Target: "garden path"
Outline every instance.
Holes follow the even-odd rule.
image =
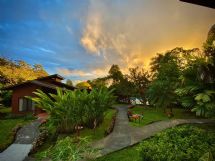
[[[36,120],[31,123],[21,128],[17,133],[15,140],[15,142],[9,146],[6,150],[1,153],[0,154],[0,161],[23,161],[28,155],[28,154],[30,151],[32,149],[34,140],[38,137],[39,133],[39,128],[38,128],[41,123],[41,120]]]
[[[148,138],[165,129],[176,126],[181,124],[198,123],[209,123],[213,122],[214,124],[214,121],[206,119],[178,119],[162,121],[157,122],[147,125],[143,127],[133,127],[129,125],[129,121],[127,115],[127,111],[129,107],[129,105],[122,105],[114,107],[118,110],[118,113],[116,117],[115,125],[112,133],[103,139],[96,142],[92,145],[94,149],[99,149],[99,156],[102,156],[110,153],[116,151],[120,150],[126,147],[131,146],[143,140],[144,139]]]

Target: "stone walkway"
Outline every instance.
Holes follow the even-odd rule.
[[[9,146],[6,150],[1,153],[0,154],[0,161],[23,161],[28,155],[28,154],[32,148],[33,141],[38,137],[39,133],[39,128],[38,128],[41,123],[40,119],[35,121],[21,128],[17,133],[16,138],[14,143]]]
[[[124,106],[119,106],[115,107],[118,111],[118,113],[116,119],[115,126],[113,131],[110,135],[103,139],[96,142],[92,145],[94,149],[99,149],[100,156],[102,156],[112,152],[117,151],[124,148],[135,144],[143,140],[152,136],[161,131],[174,126],[182,124],[195,123],[214,123],[214,121],[205,119],[178,119],[163,121],[156,122],[145,126],[143,127],[135,127],[129,126],[129,123],[127,115],[128,106],[122,105]]]

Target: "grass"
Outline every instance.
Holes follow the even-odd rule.
[[[11,108],[7,107],[2,107],[1,105],[0,109],[0,113],[3,114],[0,119],[0,151],[2,151],[8,147],[13,141],[14,140],[15,130],[14,132],[15,127],[22,126],[27,123],[28,123],[34,119],[34,117],[30,116],[31,115],[15,117],[11,115]]]
[[[4,113],[7,114],[11,113],[11,108],[9,107],[0,107],[0,113]]]
[[[89,138],[91,142],[94,141],[104,138],[105,131],[109,128],[113,117],[116,113],[116,110],[112,109],[108,109],[105,114],[104,120],[95,130],[84,128],[86,129],[81,130],[80,135],[80,137],[85,137]],[[36,153],[32,154],[32,157],[34,157],[39,160],[41,159],[42,155],[42,153],[48,149],[48,148],[54,144],[56,143],[51,140],[52,139],[48,139],[38,150]],[[63,134],[62,136],[62,134],[58,136],[58,139],[61,139],[67,137],[68,135],[74,138],[77,135],[73,134],[74,135],[65,134],[67,135]]]
[[[20,125],[21,126],[27,123],[28,122],[30,121],[28,120],[23,119],[25,118],[17,118],[15,119],[8,119],[0,120],[0,132],[1,130],[0,135],[0,151],[2,151],[13,142],[14,138],[14,134],[13,130],[16,126]]]
[[[139,121],[133,122],[135,121],[129,123],[132,125],[135,126],[143,126],[149,124],[153,122],[164,120],[169,120],[170,118],[162,111],[164,110],[160,108],[156,108],[141,106],[136,106],[133,108],[129,110],[134,114],[143,114],[143,121],[142,119],[139,124]],[[195,114],[194,113],[186,112],[185,113],[184,109],[174,108],[173,109],[174,118],[173,116],[171,119],[175,119],[182,118],[180,119],[191,118],[195,118]]]
[[[116,152],[112,153],[96,159],[95,161],[121,161],[119,160],[124,161],[141,161],[140,155],[138,149],[139,148],[141,147],[140,144],[135,144],[137,145],[132,146]],[[213,124],[191,124],[191,126],[195,126],[202,129],[207,130],[207,131],[215,133],[215,125]],[[179,125],[182,126],[184,125]]]
[[[112,153],[96,159],[95,161],[140,161],[140,158],[141,160],[138,150],[138,148],[141,146],[138,144],[131,147],[127,148],[126,148],[122,150]]]

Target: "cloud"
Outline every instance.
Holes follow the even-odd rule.
[[[90,55],[104,58],[104,66],[109,66],[112,64],[117,64],[121,67],[123,71],[127,72],[129,67],[142,66],[147,67],[150,61],[150,58],[158,52],[163,52],[170,49],[183,46],[183,47],[188,48],[200,47],[205,40],[208,29],[214,22],[215,13],[213,11],[203,7],[188,4],[175,0],[168,0],[164,1],[154,0],[149,1],[137,0],[101,0],[91,0],[86,17],[82,36],[80,41],[82,45]]]
[[[49,1],[47,2],[43,0],[35,1],[24,0],[18,4],[16,0],[8,1],[0,1],[0,11],[4,14],[0,14],[0,54],[15,59],[22,59],[31,64],[41,63],[49,73],[64,73],[67,78],[73,78],[76,80],[86,80],[107,75],[112,64],[118,64],[124,73],[128,72],[128,67],[142,66],[147,66],[152,56],[159,52],[163,52],[178,46],[182,46],[186,48],[201,47],[206,38],[208,30],[214,23],[215,13],[213,9],[181,2],[178,0],[105,0],[65,1]]]
[[[57,72],[60,74],[64,76],[71,77],[76,77],[83,78],[88,79],[86,78],[91,79],[97,77],[102,77],[106,75],[107,73],[107,71],[105,70],[99,69],[87,70],[89,71],[85,70],[79,70],[73,69],[63,68],[59,68],[58,67]]]
[[[41,47],[38,47],[36,48],[44,52],[51,53],[55,54],[56,52],[52,50]]]
[[[73,33],[72,28],[70,26],[66,25],[65,27],[68,32],[72,35]]]

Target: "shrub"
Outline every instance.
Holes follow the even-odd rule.
[[[151,139],[142,143],[141,144],[140,153],[143,161],[173,161],[171,160],[178,161],[195,161],[199,159],[202,155],[210,150],[214,155],[215,153],[215,135],[199,128],[192,126],[187,125],[185,126],[177,127],[170,129],[166,130],[165,132],[161,132]]]
[[[40,90],[34,93],[37,97],[31,98],[33,97],[27,97],[35,101],[37,106],[43,109],[50,115],[49,120],[49,124],[58,128],[59,132],[73,132],[77,126],[83,125],[87,125],[89,127],[93,128],[95,124],[102,122],[104,116],[104,112],[106,111],[108,107],[112,105],[115,97],[112,95],[112,91],[110,91],[106,88],[97,89],[93,89],[90,93],[86,90],[81,91],[81,90],[70,91],[70,90],[63,90],[59,88],[57,90],[57,94],[47,94]]]

